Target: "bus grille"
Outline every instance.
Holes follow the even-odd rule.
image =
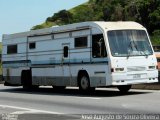
[[[137,71],[145,71],[146,69],[146,67],[141,67],[137,66],[139,67],[135,66],[133,67],[128,67],[127,70],[128,72]]]

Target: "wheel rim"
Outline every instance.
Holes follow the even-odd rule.
[[[81,88],[84,90],[86,90],[89,86],[88,78],[84,76],[81,78]]]

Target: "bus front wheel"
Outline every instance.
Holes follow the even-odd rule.
[[[119,86],[117,87],[121,93],[126,93],[131,89],[132,85],[121,85],[123,86]]]
[[[79,80],[79,87],[80,91],[84,92],[93,91],[96,89],[94,87],[90,87],[90,83],[89,78],[87,75],[82,75]]]

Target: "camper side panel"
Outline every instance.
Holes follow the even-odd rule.
[[[3,66],[3,75],[4,79],[6,82],[6,83],[14,85],[14,84],[19,85],[21,84],[21,74],[22,70],[27,69],[28,69],[28,63],[26,57],[27,40],[27,37],[23,37],[21,38],[15,38],[7,39],[3,40],[3,50],[2,54]]]

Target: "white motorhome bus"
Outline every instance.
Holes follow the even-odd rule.
[[[29,88],[37,86],[52,86],[56,88],[64,88],[67,86],[78,86],[80,90],[87,91],[99,87],[113,86],[117,86],[119,90],[124,92],[129,90],[132,84],[151,83],[158,82],[158,74],[156,57],[153,53],[153,49],[147,32],[145,28],[141,25],[135,22],[83,22],[57,27],[59,26],[43,29],[37,30],[33,30],[26,32],[14,34],[7,35],[3,35],[3,52],[2,56],[3,64],[3,74],[5,85],[9,85],[12,86],[17,85],[21,85],[25,88]]]

